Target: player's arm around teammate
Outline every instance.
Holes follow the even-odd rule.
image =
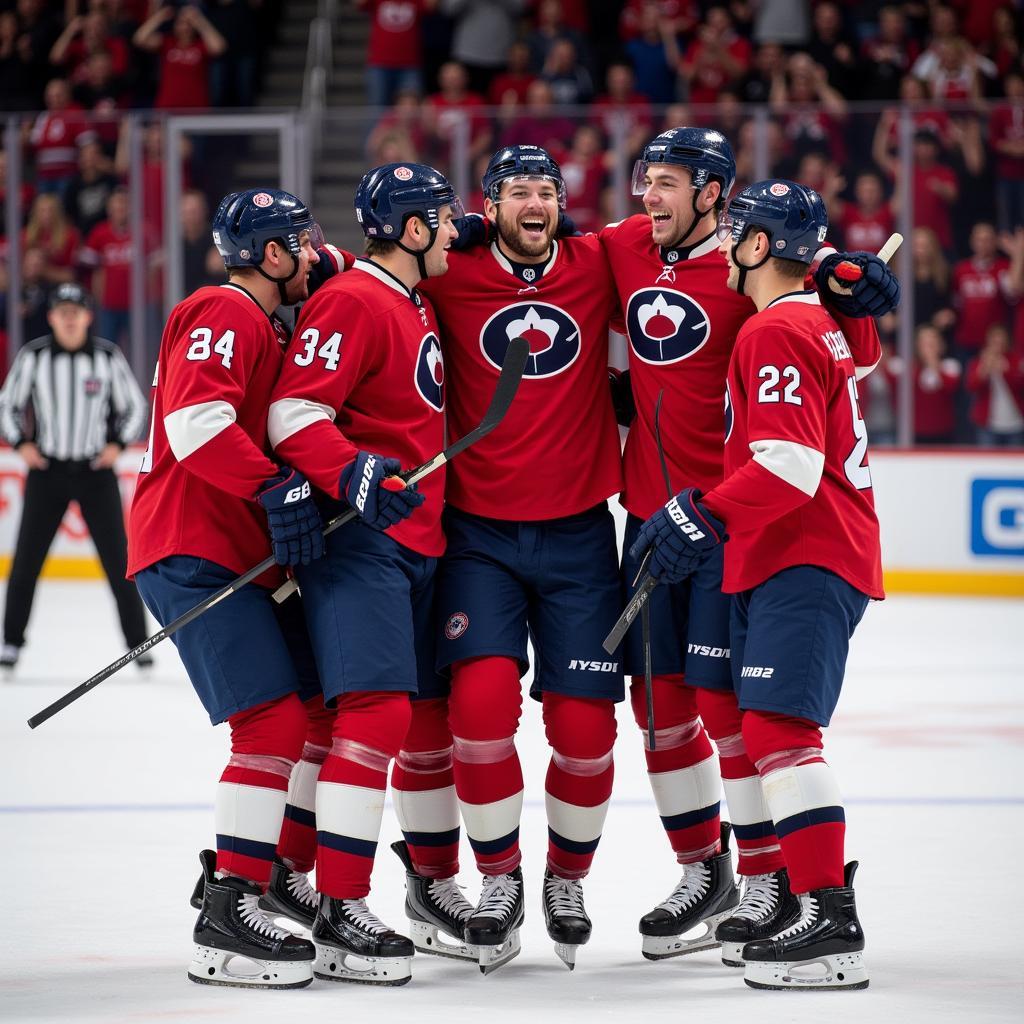
[[[321,287],[303,309],[269,408],[269,435],[278,455],[304,471],[330,509],[349,504],[359,517],[328,537],[326,557],[296,569],[325,696],[338,709],[329,753],[322,766],[316,788],[317,886],[322,896],[312,935],[317,948],[316,976],[396,985],[409,980],[412,944],[379,921],[365,906],[383,809],[388,769],[410,727],[410,694],[430,695],[435,683],[432,624],[434,570],[445,543],[440,521],[445,478],[441,470],[424,479],[421,488],[404,486],[395,473],[426,461],[444,446],[444,390],[437,330],[430,304],[415,290],[421,279],[445,273],[458,200],[441,174],[421,164],[390,164],[367,173],[356,192],[356,215],[368,240],[365,258]]]

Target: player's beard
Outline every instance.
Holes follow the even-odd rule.
[[[504,247],[513,255],[529,259],[535,259],[546,256],[550,252],[557,227],[557,219],[553,219],[548,225],[541,239],[534,239],[526,235],[519,225],[519,221],[534,219],[530,215],[514,219],[510,216],[506,216],[500,204],[497,208],[497,217],[496,224],[499,238]],[[537,220],[544,219],[543,215],[538,215]]]

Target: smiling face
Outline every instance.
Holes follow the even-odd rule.
[[[645,209],[651,219],[652,239],[657,245],[671,247],[689,231],[694,217],[695,188],[692,183],[691,171],[686,167],[670,164],[652,164],[647,167],[643,182],[644,186],[643,201]],[[699,212],[702,216],[711,210],[720,192],[720,185],[713,181],[708,183],[697,198]],[[696,241],[700,233],[689,232],[691,239]]]
[[[552,179],[539,177],[515,177],[502,182],[498,203],[485,199],[485,212],[489,218],[495,221],[500,241],[514,256],[529,262],[542,260],[549,254],[557,228],[559,211],[558,187]]]
[[[439,209],[438,214],[439,226],[433,243],[425,255],[425,263],[428,277],[436,277],[445,274],[448,269],[448,254],[451,244],[459,235],[454,223],[455,213],[451,205],[445,205]]]

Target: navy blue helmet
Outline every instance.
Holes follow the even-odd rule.
[[[752,184],[740,191],[730,202],[727,210],[719,218],[718,237],[723,240],[730,236],[737,245],[752,228],[763,230],[770,238],[770,255],[809,264],[824,241],[828,230],[828,217],[824,202],[814,190],[788,180],[772,179]]]
[[[634,166],[632,189],[634,195],[641,195],[646,189],[645,178],[651,165],[662,163],[682,166],[690,169],[693,187],[700,191],[713,179],[720,181],[722,187],[721,198],[727,197],[735,182],[736,174],[735,160],[730,144],[724,135],[716,130],[690,127],[677,127],[663,132],[648,143]]]
[[[564,209],[566,205],[566,189],[559,165],[544,148],[532,145],[514,145],[501,148],[491,157],[482,179],[483,195],[497,204],[501,191],[502,183],[511,179],[550,179],[556,187],[559,207]]]
[[[306,205],[294,195],[279,189],[261,188],[230,194],[222,199],[212,219],[213,239],[227,269],[261,266],[266,243],[273,240],[278,241],[296,258],[301,250],[299,235],[308,230],[313,247],[323,244],[322,234]]]
[[[360,182],[355,195],[355,212],[365,237],[396,241],[401,237],[407,221],[411,216],[419,216],[427,225],[433,237],[440,224],[439,211],[444,206],[451,206],[453,217],[463,216],[462,205],[455,193],[454,188],[440,172],[428,165],[415,163],[389,163],[368,172]]]

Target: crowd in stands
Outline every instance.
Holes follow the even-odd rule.
[[[494,147],[514,142],[544,145],[561,161],[572,215],[585,231],[642,208],[628,191],[631,163],[654,132],[679,124],[713,125],[728,134],[736,152],[740,187],[763,169],[815,186],[829,203],[835,245],[876,251],[899,223],[902,144],[912,148],[913,234],[914,361],[906,366],[895,356],[896,316],[881,321],[885,363],[861,389],[871,435],[880,444],[894,440],[902,378],[911,376],[918,442],[1024,444],[1024,80],[1020,4],[999,0],[558,0],[339,0],[349,14],[360,8],[370,27],[366,66],[367,99],[375,111],[364,139],[367,164],[419,159],[451,171],[454,158],[468,159],[474,179]],[[219,267],[207,241],[211,189],[200,178],[204,161],[187,152],[166,154],[158,120],[142,128],[142,239],[130,238],[126,110],[199,110],[254,103],[264,53],[282,13],[282,0],[218,0],[170,5],[154,0],[0,0],[0,110],[37,112],[23,118],[21,295],[7,295],[6,260],[0,264],[0,328],[11,300],[21,307],[25,337],[39,333],[49,289],[64,279],[90,283],[98,301],[98,328],[123,343],[129,319],[132,265],[141,269],[149,316],[159,316],[163,269],[163,180],[167,159],[180,160],[187,193],[180,199],[187,289],[219,278]],[[0,154],[0,201],[6,196],[7,154]]]

